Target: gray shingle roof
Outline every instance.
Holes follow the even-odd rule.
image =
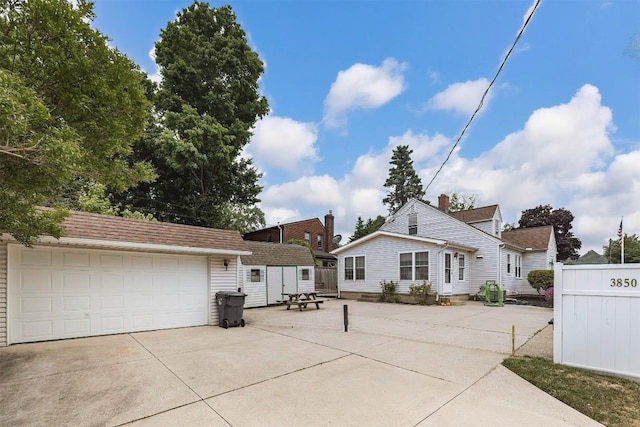
[[[278,266],[314,266],[314,261],[309,248],[295,244],[285,244],[265,242],[251,241],[248,240],[244,242],[252,252],[252,255],[244,255],[240,257],[244,265],[259,266],[265,265]]]
[[[216,229],[178,224],[127,218],[76,211],[72,211],[62,224],[66,232],[65,237],[103,241],[150,244],[197,248],[216,249],[223,251],[234,251],[249,252],[250,250],[237,231]]]
[[[507,231],[503,231],[501,237],[503,241],[525,249],[530,248],[534,250],[547,250],[553,228],[550,224],[546,226],[544,226],[516,229]]]
[[[494,216],[498,205],[492,205],[490,206],[482,207],[474,209],[464,210],[453,212],[449,212],[449,215],[461,221],[468,223],[478,222],[491,220]]]

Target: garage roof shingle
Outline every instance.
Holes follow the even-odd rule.
[[[314,266],[314,261],[309,248],[295,244],[283,244],[266,242],[250,241],[245,242],[253,254],[240,256],[244,265],[259,266]]]
[[[249,252],[249,249],[237,231],[216,229],[203,227],[127,218],[76,211],[72,211],[63,223],[66,233],[64,237],[115,242],[148,244],[211,249],[225,251],[232,251]]]

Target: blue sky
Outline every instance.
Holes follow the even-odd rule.
[[[323,216],[331,209],[336,217],[336,232],[348,237],[353,231],[357,217],[369,218],[388,213],[382,202],[392,149],[399,144],[410,144],[415,167],[425,185],[430,182],[470,116],[533,5],[532,0],[472,1],[287,1],[254,1],[210,2],[212,6],[231,4],[252,45],[267,66],[259,87],[270,103],[271,114],[256,124],[253,139],[244,152],[263,173],[261,203],[268,224]],[[640,0],[542,0],[528,27],[464,138],[425,196],[435,204],[440,193],[476,194],[480,205],[499,204],[505,222],[517,222],[520,211],[543,204],[570,209],[575,216],[574,232],[583,242],[583,253],[590,249],[600,250],[609,237],[615,237],[622,215],[626,234],[640,233]],[[150,53],[161,31],[190,0],[96,0],[94,26],[112,39],[110,43],[129,56],[156,80],[161,78]]]

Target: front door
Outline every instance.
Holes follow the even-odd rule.
[[[443,275],[443,295],[450,295],[453,293],[452,280],[452,252],[444,252]]]

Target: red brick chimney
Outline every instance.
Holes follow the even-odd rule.
[[[323,245],[323,249],[325,252],[329,252],[337,247],[333,242],[334,232],[334,217],[331,210],[325,216],[325,236]]]
[[[449,210],[449,196],[445,194],[441,194],[438,198],[438,208],[444,212],[448,212]]]

